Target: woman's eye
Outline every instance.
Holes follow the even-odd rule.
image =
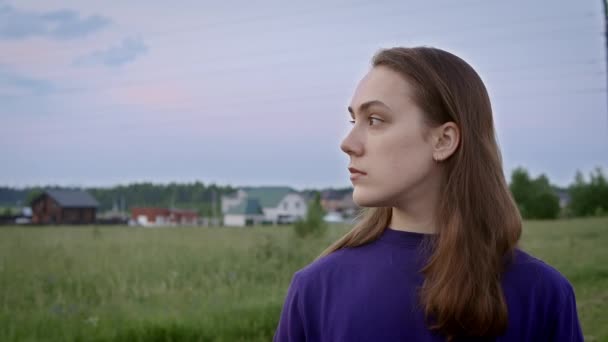
[[[372,126],[378,123],[384,122],[382,121],[384,120],[374,117],[369,117],[368,120],[370,126]],[[357,122],[354,120],[349,120],[350,123],[354,125]]]
[[[370,117],[369,120],[370,125],[372,125],[372,127],[375,123],[378,124],[376,123],[381,123],[382,121],[381,119],[374,117]]]

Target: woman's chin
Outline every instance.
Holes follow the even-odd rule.
[[[353,200],[356,205],[360,207],[379,207],[384,206],[382,197],[360,188],[355,185],[353,192]]]

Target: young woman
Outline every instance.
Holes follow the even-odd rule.
[[[359,83],[348,110],[352,117],[353,127],[340,146],[349,157],[354,201],[366,210],[352,230],[324,251],[316,261],[295,273],[287,294],[274,341],[547,341],[583,341],[572,285],[557,270],[517,248],[521,233],[521,217],[508,189],[496,140],[490,101],[483,82],[471,66],[457,56],[436,48],[418,47],[381,50],[373,59],[371,70]]]

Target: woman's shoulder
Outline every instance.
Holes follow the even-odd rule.
[[[575,294],[573,287],[567,278],[552,265],[520,249],[516,249],[512,264],[510,264],[503,277],[503,287],[510,312],[541,331],[545,340],[558,341],[582,341],[583,339],[577,312]]]
[[[320,284],[324,281],[341,278],[351,273],[353,267],[357,267],[366,262],[366,246],[362,246],[351,248],[343,248],[317,259],[295,272],[294,277],[298,278],[301,284],[312,283]]]
[[[356,249],[350,248],[343,248],[317,259],[295,272],[295,276],[299,278],[302,281],[314,281],[331,276],[342,271],[350,265],[352,265],[357,256]]]
[[[573,293],[573,288],[569,280],[559,271],[553,266],[541,259],[519,248],[515,250],[514,258],[507,269],[504,276],[505,283],[508,285],[519,285],[526,288],[531,289],[538,294],[551,300],[559,299],[563,299],[569,296]]]

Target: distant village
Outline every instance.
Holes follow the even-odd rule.
[[[220,197],[221,216],[202,217],[196,210],[172,207],[156,207],[134,206],[127,211],[121,211],[116,208],[103,212],[99,211],[100,205],[96,198],[87,191],[75,189],[47,189],[31,200],[28,206],[22,207],[20,212],[9,216],[2,216],[0,223],[5,224],[30,225],[85,225],[90,224],[138,226],[146,227],[189,226],[211,226],[244,227],[258,225],[277,225],[290,224],[306,217],[310,201],[313,200],[313,192],[299,192],[289,187],[271,186],[267,187],[242,187],[229,194]],[[320,203],[325,212],[324,221],[334,223],[349,222],[356,216],[358,209],[352,198],[352,188],[341,190],[325,190],[320,192]]]

